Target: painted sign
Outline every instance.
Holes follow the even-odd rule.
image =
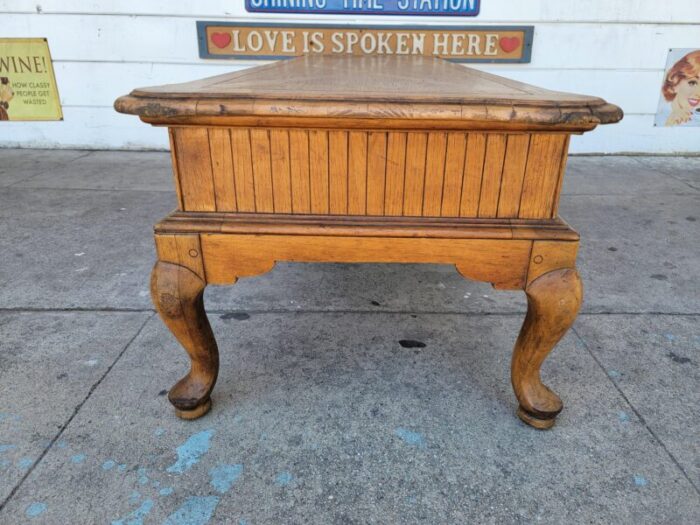
[[[0,38],[0,121],[50,121],[63,119],[59,96],[47,40],[40,38],[29,39],[13,38]]]
[[[458,62],[503,63],[530,63],[534,28],[530,26],[405,26],[398,27],[382,26],[268,24],[251,24],[201,21],[197,23],[201,58],[228,59],[276,59],[307,55],[413,55],[439,57]]]
[[[690,126],[700,127],[700,49],[670,49],[667,61],[661,92],[659,107],[655,121],[655,126]]]
[[[348,14],[355,15],[406,15],[429,16],[478,16],[480,8],[480,0],[246,0],[246,10],[250,12],[277,13]]]

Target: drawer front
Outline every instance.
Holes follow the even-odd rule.
[[[555,217],[568,148],[568,134],[520,134],[469,132],[405,132],[247,128],[225,128],[184,127],[171,129],[171,144],[181,210],[191,211],[333,215],[544,219]]]

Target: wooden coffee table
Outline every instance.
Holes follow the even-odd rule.
[[[526,291],[529,309],[512,355],[512,382],[519,404],[518,417],[535,428],[550,428],[562,407],[561,399],[540,381],[540,368],[545,358],[574,322],[582,300],[582,284],[575,265],[579,236],[557,214],[570,137],[622,119],[621,109],[598,98],[549,91],[429,57],[302,57],[185,84],[139,89],[116,101],[117,111],[138,115],[145,123],[168,127],[179,208],[154,227],[158,259],[151,280],[152,297],[160,316],[191,357],[191,371],[170,390],[169,398],[181,418],[195,419],[208,412],[219,366],[218,348],[203,307],[203,292],[207,284],[225,285],[270,271],[277,262],[428,263],[451,264],[466,278],[489,282],[497,289]]]

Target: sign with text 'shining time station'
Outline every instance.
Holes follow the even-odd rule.
[[[232,22],[214,22],[198,21],[198,32],[200,57],[212,59],[272,59],[289,58],[304,55],[368,56],[377,55],[409,55],[442,58],[458,62],[499,63],[530,63],[534,28],[530,26],[405,26],[400,27],[304,24],[248,24]]]
[[[479,14],[480,0],[246,0],[246,10],[251,12],[287,13],[379,15],[458,16],[475,16]]]

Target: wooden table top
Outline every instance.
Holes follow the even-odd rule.
[[[580,126],[590,129],[598,124],[617,122],[623,117],[621,109],[596,97],[552,91],[498,76],[436,58],[405,56],[377,57],[353,57],[305,56],[186,83],[136,89],[128,96],[118,99],[115,106],[118,111],[141,116],[151,120],[198,116],[260,116],[370,118],[495,121],[512,123]]]

